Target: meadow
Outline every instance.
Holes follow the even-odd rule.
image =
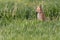
[[[43,3],[42,2],[42,0],[0,0],[0,40],[60,40],[60,0],[43,0]],[[43,10],[46,16],[47,17],[51,19],[53,20],[43,21],[39,21],[36,17],[36,6],[39,5],[42,4],[43,8]],[[56,19],[58,20],[55,20]]]

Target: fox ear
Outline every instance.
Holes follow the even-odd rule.
[[[40,8],[42,8],[42,5],[40,3]]]

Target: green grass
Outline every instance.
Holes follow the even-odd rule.
[[[4,22],[3,25],[0,26],[0,40],[60,40],[60,21],[56,21],[54,22],[54,21],[45,21],[45,22],[42,22],[37,20],[21,20],[21,19],[16,19],[10,22],[7,21],[8,23],[6,23],[7,25],[4,25]],[[8,24],[9,23],[9,24]]]
[[[58,15],[59,20],[54,20],[56,19],[46,21],[42,21],[36,20],[36,10],[35,10],[37,5],[40,5],[42,1],[43,0],[0,0],[0,40],[60,40],[60,0],[44,0],[44,4],[42,4],[43,6],[43,10],[46,16],[47,17],[51,18],[55,17],[55,19]]]
[[[3,0],[0,0],[0,18],[7,18],[8,19],[13,18],[11,19],[15,18],[26,19],[31,19],[36,18],[36,9],[37,5],[38,5],[42,4],[43,8],[42,8],[47,18],[48,16],[50,18],[55,17],[56,19],[57,15],[60,19],[60,1],[58,0],[49,0],[51,1],[47,0],[46,1],[44,0],[43,4],[42,1],[43,0],[12,0],[14,1],[10,0],[5,0],[7,1]]]

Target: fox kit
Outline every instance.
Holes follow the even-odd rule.
[[[41,5],[39,7],[38,5],[36,10],[37,14],[37,18],[41,21],[44,21],[45,19],[45,14],[43,12]]]

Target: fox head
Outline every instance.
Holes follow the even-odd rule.
[[[41,6],[37,6],[36,12],[39,13],[43,12],[42,11],[42,6],[40,5]]]

